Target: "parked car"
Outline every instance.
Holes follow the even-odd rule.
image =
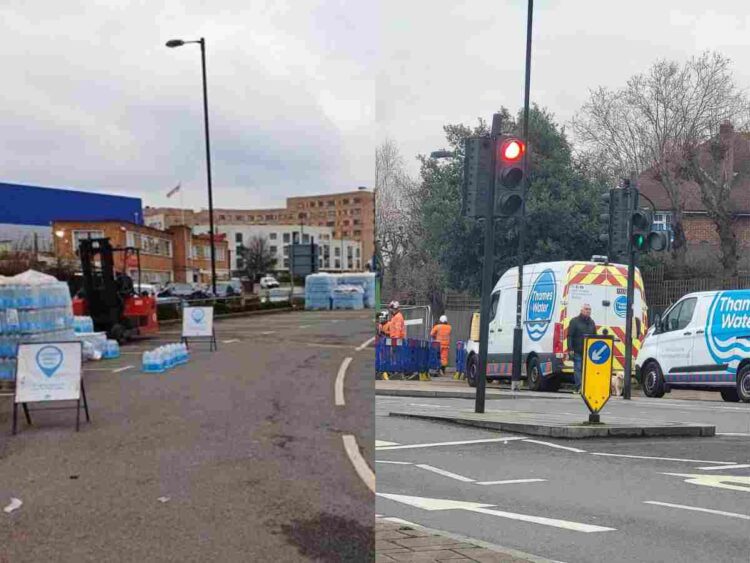
[[[210,293],[202,289],[198,286],[188,283],[170,283],[158,295],[158,297],[163,298],[169,297],[176,298],[183,300],[204,299],[211,297]]]
[[[653,325],[648,331],[638,356],[637,374],[642,383],[644,394],[649,397],[661,397],[672,389],[688,389],[719,392],[724,401],[750,403],[750,349],[747,344],[750,325],[750,290],[737,290],[697,292],[685,296],[668,309],[662,317],[657,316]]]
[[[243,292],[243,286],[239,280],[232,280],[226,281],[217,282],[216,289],[217,297],[238,297],[242,296]]]
[[[280,285],[278,281],[272,276],[263,276],[260,281],[260,287],[263,289],[267,289],[278,288]]]

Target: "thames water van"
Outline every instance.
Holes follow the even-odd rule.
[[[573,382],[573,363],[568,358],[567,331],[570,320],[579,314],[583,304],[590,303],[598,332],[614,335],[614,371],[623,372],[625,346],[627,266],[607,263],[603,260],[598,262],[561,261],[526,265],[523,270],[522,347],[523,361],[522,374],[531,390],[557,391],[563,381]],[[513,268],[504,273],[493,289],[489,325],[487,379],[496,380],[511,378],[513,335],[516,319],[518,268]],[[640,273],[636,269],[634,303],[633,352],[635,356],[648,323]],[[476,386],[479,343],[470,339],[467,345],[467,363],[465,371],[469,385]]]
[[[657,318],[644,340],[637,367],[645,395],[651,397],[660,397],[674,388],[719,391],[724,400],[750,402],[750,290],[732,290],[691,293],[685,296],[666,311],[662,318]]]

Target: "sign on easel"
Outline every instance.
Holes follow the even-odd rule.
[[[183,308],[182,332],[182,341],[188,344],[190,340],[209,340],[212,350],[217,349],[215,334],[213,324],[213,318],[214,310],[212,306],[210,307],[187,307]]]
[[[67,401],[76,401],[76,406],[71,408],[77,410],[76,431],[79,427],[81,400],[85,411],[86,421],[90,421],[82,376],[82,343],[78,341],[68,342],[20,343],[18,347],[15,397],[13,411],[13,435],[17,431],[17,406],[21,403],[28,423],[32,424],[27,403]]]
[[[610,398],[613,361],[614,340],[612,336],[603,336],[597,335],[584,337],[584,350],[582,372],[582,398],[590,411],[589,422],[594,423],[600,423],[599,413]]]

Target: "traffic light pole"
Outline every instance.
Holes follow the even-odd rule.
[[[529,184],[528,164],[530,157],[529,148],[529,122],[530,88],[531,58],[533,12],[533,0],[528,0],[527,19],[526,63],[525,76],[523,141],[526,145],[526,157],[524,161],[524,191],[520,215],[518,219],[518,276],[516,306],[516,324],[514,328],[513,339],[512,374],[511,387],[514,392],[520,387],[522,356],[522,340],[523,332],[522,323],[523,289],[523,277],[525,246],[525,210]]]
[[[634,179],[629,183],[628,192],[628,225],[627,230],[628,234],[627,251],[628,258],[626,310],[625,349],[623,399],[631,400],[632,349],[632,333],[635,268],[636,252],[633,246],[632,236],[633,230],[633,211],[636,209],[638,200],[638,190]]]
[[[495,176],[493,172],[490,179],[484,221],[485,225],[484,252],[480,313],[479,358],[478,362],[475,401],[475,413],[484,413],[485,409],[488,345],[491,300],[493,285],[494,257],[495,191]],[[496,157],[496,121],[499,125],[499,119],[493,119],[492,142],[493,147],[491,161],[491,170],[495,171]]]

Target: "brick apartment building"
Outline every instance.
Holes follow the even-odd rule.
[[[188,228],[165,231],[125,221],[53,221],[54,251],[57,257],[80,268],[80,264],[77,252],[80,239],[108,237],[113,247],[120,248],[128,246],[140,249],[141,282],[163,284],[171,281],[210,282],[210,244],[207,236],[194,236]],[[220,279],[229,277],[228,260],[228,246],[226,241],[215,241],[216,254],[217,276]],[[116,271],[126,270],[134,278],[137,274],[137,264],[124,264],[124,253],[115,253],[114,260]]]
[[[236,209],[214,208],[214,225],[299,225],[325,227],[333,229],[332,237],[336,239],[349,239],[362,242],[362,253],[365,261],[369,260],[374,253],[375,223],[375,199],[372,191],[361,188],[359,190],[343,193],[293,197],[287,198],[285,208],[251,210],[247,209]],[[187,224],[188,226],[205,225],[209,223],[207,210],[195,211],[176,208],[158,208],[146,207],[144,211],[146,224],[162,229],[167,229],[173,225]]]
[[[727,150],[723,164],[737,177],[729,197],[735,214],[734,231],[737,237],[740,269],[750,269],[750,199],[750,134],[735,132],[731,124],[725,123],[720,126],[719,139]],[[684,204],[684,208],[682,224],[688,247],[688,259],[692,261],[710,259],[717,260],[720,252],[718,235],[714,224],[708,215],[702,200],[699,186],[693,181],[683,182],[680,188],[680,195]],[[667,192],[657,178],[653,168],[641,174],[638,181],[640,191],[654,202],[656,208],[655,221],[656,228],[660,230],[671,230],[672,219],[671,202]]]

